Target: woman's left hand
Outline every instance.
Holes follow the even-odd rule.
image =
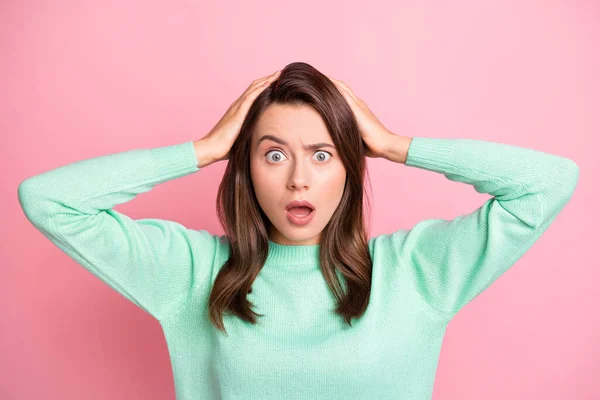
[[[384,127],[374,114],[368,107],[364,101],[357,97],[351,89],[343,82],[328,76],[329,79],[334,82],[351,107],[357,120],[361,134],[363,140],[367,146],[366,156],[374,158],[385,157],[385,155],[390,143],[396,135]]]

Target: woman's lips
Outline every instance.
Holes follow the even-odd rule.
[[[315,208],[309,201],[305,200],[294,200],[287,204],[285,208],[288,209],[289,209],[293,207],[306,207],[310,208],[314,210]]]
[[[315,211],[311,209],[309,213],[305,215],[301,215],[292,213],[293,210],[294,212],[294,208],[293,208],[291,209],[286,210],[286,216],[291,223],[295,225],[299,225],[299,226],[308,224],[314,217]]]

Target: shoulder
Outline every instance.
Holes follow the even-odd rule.
[[[389,233],[385,233],[369,238],[369,250],[373,259],[384,258],[388,259],[393,258],[394,260],[398,258],[398,254],[399,245],[405,238],[408,231],[403,229],[402,229]]]

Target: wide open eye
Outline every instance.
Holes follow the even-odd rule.
[[[314,153],[316,154],[320,153],[329,155],[329,157],[332,157],[331,153],[325,151],[321,151],[321,150]],[[324,161],[322,162],[329,160],[326,158],[326,156],[324,160],[322,156],[319,156],[318,159],[320,161]]]
[[[268,160],[273,163],[277,163],[282,158],[281,154],[283,154],[281,151],[277,150],[270,150],[266,155]],[[272,153],[280,153],[274,159],[276,161],[271,161],[272,159],[269,159],[269,154],[271,154]]]

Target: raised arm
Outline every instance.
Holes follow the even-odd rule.
[[[209,150],[202,140],[149,149],[137,149],[74,162],[26,179],[18,186],[18,197],[25,214],[31,223],[66,254],[125,297],[159,320],[186,302],[195,286],[209,284],[218,238],[206,231],[189,229],[176,222],[151,218],[134,220],[112,208],[117,205],[130,201],[139,194],[150,191],[155,185],[193,173],[210,164]]]
[[[570,199],[578,182],[579,168],[571,159],[534,150],[505,144],[479,140],[414,137],[410,143],[399,140],[396,145],[394,158],[403,159],[399,155],[407,151],[405,165],[444,174],[447,179],[472,185],[477,192],[494,196],[470,214],[458,216],[452,220],[436,219],[423,220],[409,230],[399,230],[386,237],[397,256],[398,267],[424,301],[441,315],[449,319],[495,281],[527,251],[543,233]]]

